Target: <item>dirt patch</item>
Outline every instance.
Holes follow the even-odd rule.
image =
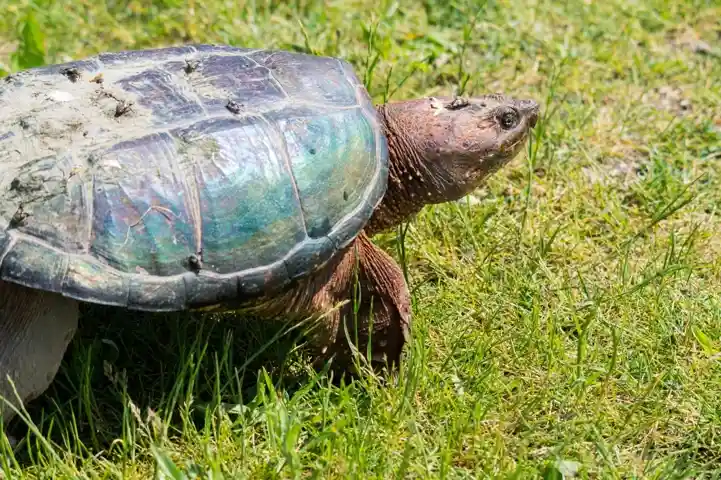
[[[598,184],[607,186],[612,184],[620,187],[626,189],[638,181],[643,174],[645,169],[645,165],[648,157],[647,153],[631,146],[619,143],[611,150],[603,160],[598,163],[588,166],[582,168],[582,173],[591,184]]]
[[[704,55],[710,55],[717,56],[721,54],[719,50],[704,40],[699,33],[692,29],[687,28],[683,29],[671,30],[667,36],[669,44],[672,50]]]
[[[644,95],[642,99],[644,103],[652,105],[659,109],[669,112],[677,116],[685,116],[693,112],[693,106],[691,100],[685,96],[681,88],[673,86],[663,86],[654,89]]]

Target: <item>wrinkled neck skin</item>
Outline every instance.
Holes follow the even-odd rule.
[[[453,177],[436,162],[432,163],[425,161],[423,156],[424,146],[412,143],[408,135],[404,135],[412,125],[405,125],[403,121],[402,103],[393,105],[378,105],[377,109],[388,144],[389,154],[389,173],[387,190],[380,204],[374,212],[365,229],[367,234],[372,235],[394,227],[409,219],[426,205],[446,202],[452,199],[448,195],[456,188]],[[463,195],[458,192],[458,197]]]

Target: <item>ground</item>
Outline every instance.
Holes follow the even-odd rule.
[[[387,381],[370,374],[353,383],[332,383],[327,374],[314,375],[299,350],[291,350],[295,334],[232,316],[143,315],[99,308],[84,308],[80,334],[72,344],[56,381],[46,395],[29,407],[30,432],[14,453],[0,436],[0,467],[7,478],[216,478],[716,478],[721,475],[721,248],[719,209],[721,202],[721,4],[711,0],[582,1],[552,2],[547,0],[374,2],[369,0],[319,2],[153,0],[118,2],[0,0],[0,64],[7,72],[38,62],[58,62],[103,51],[193,42],[219,42],[252,47],[274,47],[339,56],[351,61],[377,101],[453,93],[502,92],[539,99],[544,112],[527,151],[474,195],[455,203],[426,209],[403,231],[375,239],[406,266],[414,298],[413,338],[398,376]],[[15,422],[12,431],[24,433],[23,422]]]

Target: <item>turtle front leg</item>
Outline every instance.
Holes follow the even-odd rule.
[[[365,233],[361,233],[350,246],[340,253],[327,265],[314,274],[300,281],[291,289],[279,294],[269,296],[242,308],[244,312],[267,318],[290,317],[297,321],[314,320],[313,325],[306,329],[306,337],[316,358],[314,363],[318,366],[334,355],[334,365],[349,368],[352,351],[347,338],[362,355],[366,355],[369,339],[371,343],[371,363],[395,364],[399,362],[404,344],[407,340],[411,321],[410,295],[400,266],[382,250],[374,245]]]
[[[408,338],[411,321],[411,298],[401,268],[390,256],[372,243],[365,233],[361,233],[350,247],[340,255],[339,259],[295,290],[295,298],[308,297],[301,292],[309,292],[310,300],[306,305],[306,315],[319,317],[317,329],[309,335],[311,344],[317,354],[317,365],[335,355],[335,363],[348,368],[352,352],[348,339],[362,356],[367,356],[369,340],[371,344],[371,363],[395,365],[399,363],[403,347]],[[300,305],[291,306],[294,302],[289,302],[290,311]]]
[[[78,302],[55,293],[41,291],[6,282],[0,281],[0,414],[3,418],[3,423],[7,424],[16,413],[5,402],[9,402],[17,407],[16,391],[24,404],[41,395],[49,386],[55,376],[68,345],[77,330],[79,313]],[[13,381],[12,385],[8,380],[8,376]]]

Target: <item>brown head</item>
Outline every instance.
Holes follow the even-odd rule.
[[[488,176],[512,160],[524,146],[530,132],[538,120],[539,106],[534,100],[520,100],[497,94],[468,98],[433,97],[380,105],[377,109],[384,124],[390,155],[388,190],[381,204],[377,209],[367,228],[371,234],[398,224],[417,212],[425,205],[457,200],[478,188]]]

